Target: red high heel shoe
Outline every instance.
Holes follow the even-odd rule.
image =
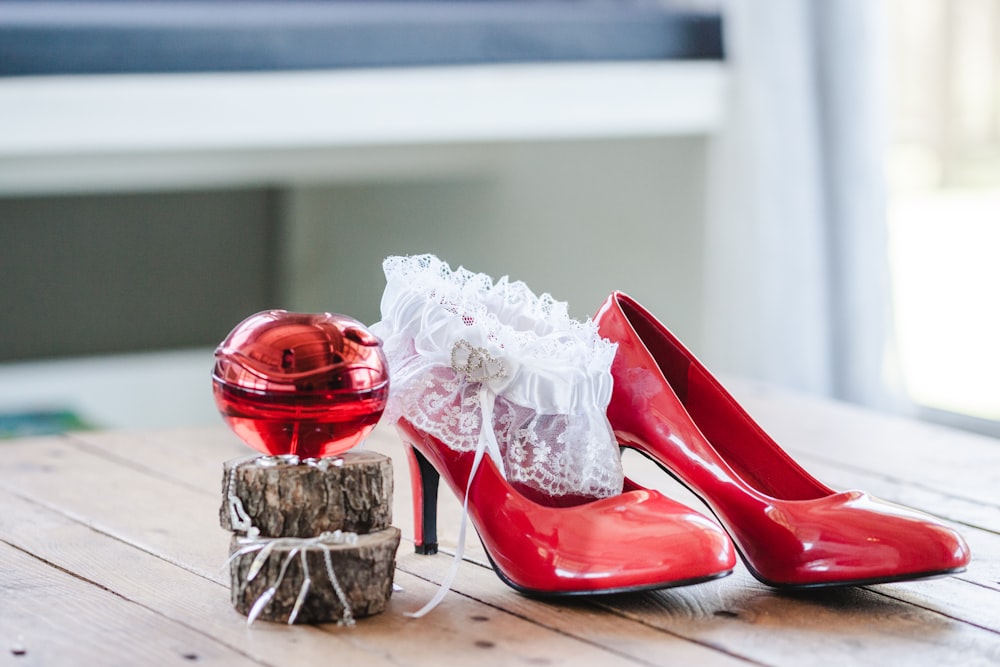
[[[414,504],[416,553],[436,553],[436,502],[440,474],[459,498],[466,498],[467,510],[497,575],[510,587],[525,594],[551,596],[623,592],[688,585],[728,575],[736,562],[730,540],[714,521],[652,490],[637,490],[572,506],[545,505],[528,498],[505,480],[489,457],[483,457],[471,485],[467,482],[474,465],[474,453],[455,451],[403,419],[396,425],[410,457]]]
[[[943,575],[963,571],[969,560],[969,550],[961,536],[922,513],[874,498],[860,491],[834,492],[797,465],[751,418],[692,354],[654,317],[627,295],[613,292],[595,317],[601,335],[619,344],[612,370],[615,385],[607,414],[620,444],[645,454],[699,495],[721,520],[753,576],[770,586],[798,588],[879,583]]]
[[[382,320],[370,328],[382,341],[390,369],[391,387],[384,419],[395,423],[411,451],[417,552],[436,552],[436,497],[439,474],[464,502],[458,549],[438,595],[414,616],[426,613],[442,599],[460,562],[467,517],[471,519],[501,580],[524,593],[552,595],[616,592],[690,584],[730,573],[736,557],[726,534],[710,520],[655,492],[639,490],[622,493],[624,480],[619,450],[606,415],[612,382],[610,370],[615,347],[598,336],[594,323],[570,320],[565,305],[546,295],[537,298],[525,285],[449,267],[433,256],[390,257],[384,262],[387,284],[382,300]]]

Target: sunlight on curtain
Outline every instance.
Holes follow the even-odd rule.
[[[706,358],[723,371],[818,395],[829,396],[887,410],[899,409],[891,370],[888,254],[882,157],[884,144],[884,36],[882,4],[863,0],[775,0],[768,3],[732,0],[725,5],[727,63],[732,79],[726,122],[717,144],[712,183],[716,185],[706,229]]]
[[[988,420],[1000,420],[1000,266],[1000,7],[1000,0],[892,0],[889,7],[892,83],[891,140],[888,155],[890,247],[895,306],[895,324],[903,384],[912,401],[920,405]]]

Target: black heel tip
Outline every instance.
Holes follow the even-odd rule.
[[[438,544],[436,543],[418,544],[415,545],[415,553],[423,555],[432,555],[438,553]]]

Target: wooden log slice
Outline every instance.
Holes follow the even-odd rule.
[[[270,539],[266,538],[255,540],[233,535],[230,548],[231,555],[249,546],[276,541],[252,581],[247,579],[261,551],[246,551],[230,562],[232,604],[240,613],[249,616],[254,606],[271,587],[277,585],[269,601],[262,605],[257,619],[287,623],[299,597],[305,577],[301,553],[305,553],[310,585],[294,623],[338,622],[345,619],[343,602],[329,576],[322,547],[309,546],[289,557],[298,544],[305,540]],[[400,529],[391,527],[374,533],[358,536],[356,545],[332,544],[328,546],[332,568],[344,597],[348,603],[352,617],[357,618],[380,613],[385,609],[391,595],[396,553],[400,539]],[[283,577],[280,571],[288,562]]]
[[[240,528],[231,509],[230,496],[238,498],[248,518],[264,537],[311,537],[338,530],[363,534],[383,530],[391,524],[393,481],[391,460],[384,455],[373,451],[357,450],[339,456],[306,463],[294,463],[282,458],[253,456],[230,460],[224,465],[222,506],[220,510],[220,523],[224,529],[246,535],[246,530]]]

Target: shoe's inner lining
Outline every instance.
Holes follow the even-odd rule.
[[[804,500],[828,495],[831,491],[803,470],[757,425],[718,382],[649,316],[623,302],[623,309],[641,339],[646,345],[664,376],[706,439],[731,468],[749,485],[770,496],[792,500]]]

